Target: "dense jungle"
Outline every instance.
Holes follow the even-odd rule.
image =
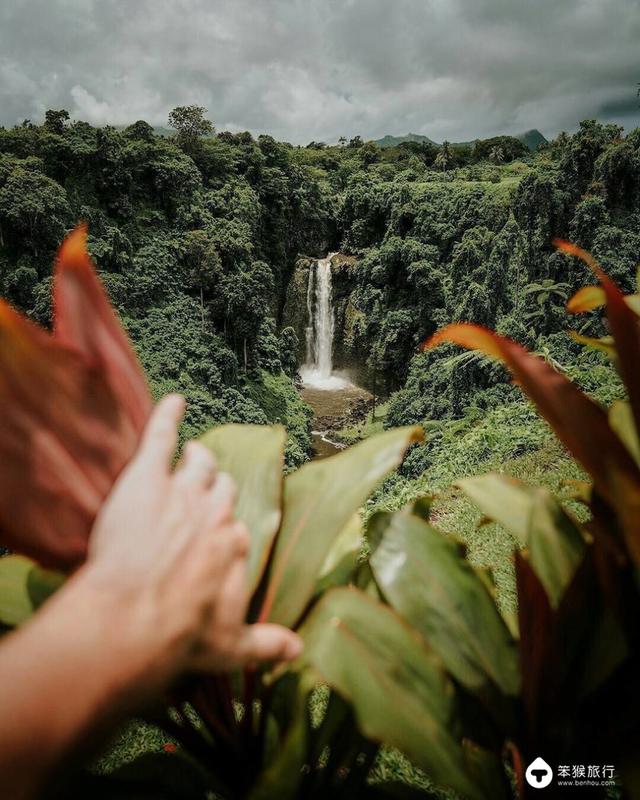
[[[437,442],[479,428],[490,437],[492,418],[500,419],[501,440],[513,426],[524,425],[528,433],[518,450],[539,448],[545,436],[531,431],[520,395],[500,368],[450,347],[421,355],[419,345],[438,328],[450,321],[478,322],[511,336],[576,378],[588,390],[610,400],[617,390],[603,359],[584,355],[564,331],[575,326],[564,310],[565,299],[589,278],[587,268],[555,251],[551,239],[562,236],[589,250],[626,291],[633,286],[640,249],[639,217],[640,133],[590,121],[533,151],[522,140],[505,136],[459,145],[386,138],[398,143],[382,147],[357,137],[332,146],[317,142],[301,147],[246,133],[215,132],[201,108],[187,106],[171,113],[175,129],[159,135],[142,120],[122,130],[69,120],[67,111],[48,111],[45,123],[0,130],[0,284],[3,295],[39,322],[48,323],[51,265],[57,243],[79,219],[89,223],[89,246],[112,299],[135,342],[156,396],[178,388],[190,400],[184,434],[189,437],[217,422],[284,422],[289,432],[287,463],[299,466],[309,455],[310,415],[295,390],[296,373],[304,360],[307,277],[310,263],[332,251],[335,316],[334,363],[352,370],[387,403],[382,409],[385,427],[420,421],[431,431],[429,447],[415,451],[404,471],[415,478],[441,458]],[[579,334],[594,335],[601,325],[596,315],[586,323],[580,320]],[[502,459],[509,455],[509,441],[499,443]]]

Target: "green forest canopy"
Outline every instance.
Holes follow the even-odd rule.
[[[387,425],[453,419],[520,400],[501,369],[479,358],[462,357],[451,347],[420,355],[417,346],[444,323],[458,319],[492,326],[546,355],[596,393],[610,391],[598,376],[605,368],[598,354],[583,356],[563,331],[574,324],[566,315],[563,302],[573,289],[589,281],[585,267],[554,251],[552,237],[569,238],[592,252],[626,292],[632,288],[640,255],[640,129],[624,135],[618,126],[585,120],[575,135],[562,134],[533,153],[518,139],[504,136],[463,146],[410,140],[384,149],[357,137],[333,147],[314,142],[303,148],[246,133],[215,132],[201,110],[187,107],[172,111],[175,137],[160,136],[143,120],[120,130],[70,120],[66,111],[48,111],[44,124],[0,129],[0,285],[1,293],[39,322],[48,323],[51,265],[57,244],[80,218],[90,223],[90,247],[106,286],[135,343],[156,395],[172,390],[184,391],[190,403],[184,435],[191,436],[219,421],[282,422],[289,428],[288,463],[301,464],[309,452],[310,414],[294,388],[299,342],[284,313],[287,289],[300,255],[318,256],[337,249],[357,256],[350,288],[349,346],[354,353],[364,354],[391,393]],[[590,335],[602,332],[596,313],[579,330]],[[414,457],[414,472],[425,465]]]

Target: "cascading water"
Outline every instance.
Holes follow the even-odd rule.
[[[349,381],[333,372],[332,354],[334,331],[334,317],[332,303],[332,285],[331,264],[333,253],[315,263],[315,268],[310,268],[307,295],[308,324],[306,328],[306,362],[300,372],[305,385],[317,388],[330,390],[344,388],[351,385]]]

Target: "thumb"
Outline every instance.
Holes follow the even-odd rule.
[[[136,458],[140,462],[151,468],[155,467],[166,471],[174,454],[178,439],[178,427],[185,410],[185,400],[181,395],[171,394],[164,397],[153,410],[145,428]]]
[[[275,624],[265,623],[245,626],[239,640],[237,655],[241,665],[252,662],[275,661],[291,661],[297,658],[303,651],[303,640],[295,633],[287,628]]]

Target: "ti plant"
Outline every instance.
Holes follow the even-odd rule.
[[[278,427],[226,425],[209,431],[202,439],[239,485],[238,515],[251,530],[249,620],[273,621],[297,629],[305,641],[304,653],[291,665],[185,680],[150,717],[179,742],[178,752],[146,755],[109,777],[85,779],[85,794],[97,798],[354,798],[426,797],[419,788],[371,781],[371,770],[381,744],[399,749],[435,782],[470,800],[499,800],[528,793],[523,770],[539,755],[552,765],[596,763],[615,764],[629,797],[640,796],[638,773],[638,595],[640,472],[640,389],[633,369],[640,361],[637,297],[627,298],[594,266],[601,286],[583,289],[568,304],[574,312],[606,303],[612,338],[589,343],[607,350],[615,359],[630,397],[607,414],[557,371],[515,343],[474,325],[452,325],[437,333],[429,345],[449,340],[502,360],[594,481],[577,487],[592,516],[587,524],[574,519],[550,493],[493,474],[458,482],[484,513],[511,531],[520,546],[515,555],[519,607],[517,620],[501,614],[488,573],[470,566],[461,543],[432,526],[429,499],[420,499],[399,513],[374,513],[366,526],[370,557],[362,559],[360,508],[375,485],[400,462],[407,447],[422,436],[418,428],[389,430],[329,459],[309,464],[283,478],[284,431]],[[19,625],[65,578],[42,567],[67,569],[81,562],[94,510],[133,450],[150,404],[139,369],[90,267],[80,231],[62,248],[58,269],[56,314],[67,316],[66,341],[38,331],[2,306],[0,317],[0,360],[15,371],[0,385],[11,425],[21,421],[24,440],[19,447],[6,423],[0,426],[0,455],[17,459],[21,484],[8,484],[37,501],[59,499],[65,520],[22,517],[14,524],[4,486],[0,486],[0,519],[5,540],[40,564],[19,556],[0,559],[0,620]],[[84,321],[85,304],[99,312],[99,336]],[[61,421],[55,410],[63,400],[78,420]],[[124,375],[139,399],[133,415]],[[36,365],[21,379],[22,353]],[[566,796],[549,786],[547,795]]]

